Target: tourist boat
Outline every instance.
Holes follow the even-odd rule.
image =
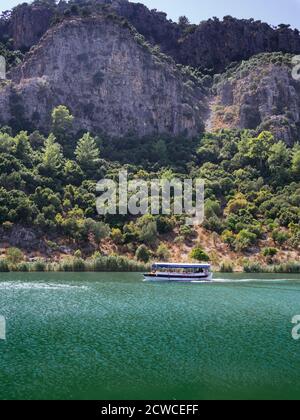
[[[162,263],[153,264],[151,273],[144,274],[144,281],[155,281],[164,282],[164,281],[171,282],[169,281],[178,282],[203,282],[212,281],[213,276],[210,264],[184,264]]]

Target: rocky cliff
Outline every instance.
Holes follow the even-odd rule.
[[[224,71],[230,63],[248,59],[254,55],[265,52],[279,52],[300,54],[300,38],[299,31],[290,29],[289,25],[281,25],[277,28],[253,19],[241,20],[228,16],[221,21],[216,18],[201,22],[200,25],[178,24],[168,20],[166,13],[150,10],[142,4],[129,2],[128,0],[74,0],[70,3],[61,0],[56,6],[55,1],[48,0],[47,5],[36,1],[32,5],[24,4],[19,6],[13,10],[9,25],[9,32],[14,41],[15,49],[27,49],[36,44],[55,19],[62,19],[71,15],[101,13],[104,7],[125,18],[151,43],[159,45],[162,51],[173,58],[176,62],[198,68],[211,74]]]
[[[260,53],[275,52],[280,52],[298,54],[300,53],[300,36],[298,30],[291,30],[288,25],[282,25],[277,28],[273,28],[269,25],[260,21],[248,20],[241,20],[228,16],[222,22],[218,19],[212,19],[203,22],[192,31],[187,31],[180,41],[180,48],[178,51],[178,61],[186,65],[190,65],[212,73],[222,72],[233,62],[240,62]]]
[[[31,5],[24,3],[13,10],[11,17],[9,30],[13,40],[14,47],[15,49],[25,51],[29,49],[38,42],[51,25],[51,21],[55,13],[55,7],[53,6],[40,4],[38,5]]]
[[[70,109],[76,120],[77,128],[118,137],[134,134],[140,137],[164,133],[173,136],[182,135],[190,137],[199,134],[203,126],[202,121],[205,114],[206,100],[201,87],[197,85],[197,80],[188,79],[172,61],[152,52],[129,27],[126,23],[113,16],[69,19],[50,29],[35,48],[31,50],[23,64],[15,69],[11,75],[11,82],[3,86],[0,92],[0,119],[3,124],[10,122],[12,116],[16,119],[33,122],[34,126],[44,131],[49,128],[51,111],[56,105],[63,104]]]
[[[12,83],[2,85],[0,93],[0,122],[9,123],[19,129],[30,127],[48,131],[51,111],[54,106],[61,104],[68,106],[76,118],[77,128],[99,132],[111,136],[122,137],[131,134],[139,136],[161,134],[194,136],[200,132],[204,121],[208,131],[227,128],[269,129],[279,138],[290,144],[300,139],[300,99],[299,82],[294,81],[291,74],[291,54],[300,54],[300,32],[285,25],[274,28],[260,21],[235,19],[228,16],[221,21],[215,18],[192,26],[184,19],[178,24],[168,20],[166,14],[126,0],[75,0],[71,2],[47,0],[47,3],[22,4],[0,19],[0,36],[5,46],[8,38],[12,37],[15,48],[26,50],[32,47],[23,64],[11,72]],[[11,67],[22,58],[8,46],[7,62]],[[202,89],[203,81],[205,86],[212,85],[211,91]],[[189,66],[190,71],[182,70],[182,64]],[[199,70],[207,76],[199,76]]]
[[[300,83],[292,78],[292,55],[276,54],[262,54],[229,70],[224,74],[215,78],[216,81],[211,99],[211,114],[206,123],[208,129],[212,131],[222,128],[241,128],[262,130],[266,129],[272,131],[276,137],[290,144],[299,138],[300,130]]]

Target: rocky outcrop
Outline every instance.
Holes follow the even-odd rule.
[[[28,50],[37,43],[50,26],[53,17],[55,12],[55,8],[47,5],[31,5],[24,3],[14,9],[12,15],[11,14],[10,29],[11,35],[13,39],[15,49],[19,50]]]
[[[33,229],[32,229],[17,225],[11,225],[10,227],[6,227],[0,226],[0,241],[2,245],[7,244],[12,247],[16,247],[28,250],[36,249],[40,245],[41,241],[40,233]]]
[[[32,5],[21,5],[14,9],[10,23],[10,31],[16,48],[23,48],[27,49],[36,44],[44,33],[49,29],[53,16],[59,16],[61,20],[66,15],[76,15],[84,10],[96,15],[103,12],[102,6],[125,18],[153,45],[159,45],[162,51],[173,58],[178,63],[194,67],[211,74],[223,72],[227,66],[233,62],[240,62],[260,53],[281,51],[285,53],[300,54],[300,38],[299,31],[290,29],[288,25],[281,25],[277,28],[253,19],[241,20],[227,16],[222,21],[216,18],[201,22],[199,25],[177,24],[168,19],[165,13],[154,10],[150,10],[142,4],[129,2],[128,0],[78,0],[72,2],[72,5],[62,0],[56,7],[54,0],[52,5],[43,5],[36,3]]]
[[[231,128],[266,130],[272,131],[276,137],[291,145],[297,139],[300,132],[300,82],[293,79],[292,72],[291,56],[279,54],[263,54],[239,65],[216,79],[216,83],[214,87],[214,95],[211,105],[210,126],[212,130],[226,127]]]
[[[132,134],[140,137],[159,134],[193,136],[198,135],[202,128],[202,121],[205,111],[205,96],[195,80],[188,79],[170,59],[166,59],[158,54],[154,55],[147,45],[138,43],[136,36],[126,24],[113,16],[69,19],[50,29],[40,42],[28,55],[24,63],[11,73],[12,83],[4,86],[0,92],[0,118],[2,123],[8,123],[12,117],[21,121],[20,109],[22,112],[22,119],[32,122],[36,127],[44,131],[50,127],[50,117],[53,107],[62,104],[66,105],[74,116],[78,128],[117,137],[122,137]],[[12,110],[17,111],[18,115],[12,115]]]
[[[185,65],[189,65],[214,74],[224,71],[227,66],[234,62],[240,62],[260,53],[276,52],[280,51],[286,53],[300,54],[300,38],[299,31],[290,29],[288,25],[283,25],[275,29],[269,25],[260,21],[248,20],[240,20],[227,16],[222,22],[218,19],[212,19],[203,22],[192,31],[186,30],[186,33],[179,42],[179,48],[177,52],[176,60]]]

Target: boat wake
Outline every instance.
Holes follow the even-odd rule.
[[[85,290],[89,289],[85,286],[69,285],[65,284],[45,283],[36,283],[14,282],[0,282],[0,290],[63,290],[78,289]]]
[[[232,284],[241,283],[280,283],[284,281],[291,281],[291,279],[283,279],[285,278],[279,279],[259,279],[255,278],[237,279],[223,279],[219,278],[221,279],[214,279],[209,283],[226,283]]]

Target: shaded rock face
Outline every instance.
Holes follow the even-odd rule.
[[[291,57],[286,57],[286,62],[279,64],[270,62],[267,54],[265,57],[262,55],[259,63],[251,66],[251,59],[247,70],[241,66],[236,70],[233,76],[225,75],[222,81],[215,86],[215,91],[216,95],[212,103],[212,113],[211,118],[212,127],[219,128],[221,127],[264,130],[271,130],[277,138],[283,140],[288,144],[292,144],[300,133],[300,81],[295,81],[292,77],[292,69],[289,63]]]
[[[10,242],[12,246],[24,248],[28,249],[35,248],[38,244],[39,240],[38,239],[35,231],[31,229],[28,229],[23,227],[15,226],[12,231],[11,235],[10,236]]]
[[[26,61],[11,74],[13,84],[0,89],[0,118],[3,124],[9,122],[12,116],[10,111],[13,97],[17,97],[27,120],[34,121],[35,127],[44,130],[50,127],[50,117],[53,107],[62,104],[66,105],[75,117],[77,128],[112,136],[121,137],[133,134],[139,137],[160,134],[194,136],[199,134],[202,128],[202,118],[205,112],[205,98],[200,88],[185,78],[175,65],[151,54],[148,48],[137,43],[131,31],[127,27],[123,27],[114,19],[102,18],[68,20],[57,26],[50,29],[39,44],[27,56]]]
[[[154,10],[150,10],[142,4],[129,2],[128,0],[90,0],[90,4],[95,13],[99,13],[98,5],[107,5],[111,7],[112,11],[126,18],[150,43],[159,45],[162,51],[173,58],[176,62],[213,73],[223,72],[230,63],[248,59],[254,55],[265,52],[273,52],[280,51],[287,53],[300,54],[300,36],[298,30],[291,30],[287,25],[276,29],[265,23],[252,20],[241,20],[227,17],[222,21],[213,18],[198,25],[180,25],[167,19],[167,14]],[[16,49],[23,48],[27,49],[36,44],[44,33],[49,29],[52,18],[56,12],[62,15],[71,6],[64,2],[60,2],[57,6],[35,5],[21,5],[14,10],[10,24],[10,30]],[[77,0],[79,5],[85,2]]]
[[[47,6],[40,5],[38,6],[32,6],[25,3],[14,10],[11,17],[10,30],[14,43],[14,49],[28,50],[37,43],[50,26],[54,13],[54,8]]]
[[[26,228],[18,225],[14,225],[11,229],[7,230],[0,226],[0,239],[2,244],[9,244],[9,246],[17,247],[23,249],[31,250],[32,249],[36,249],[40,244],[39,233],[32,229]]]
[[[180,48],[178,49],[176,58],[180,63],[197,67],[203,70],[207,70],[213,73],[223,72],[227,66],[234,62],[250,59],[249,58],[260,53],[275,52],[281,51],[287,53],[300,54],[300,36],[298,30],[292,30],[287,27],[283,27],[274,29],[265,23],[248,20],[240,20],[230,17],[226,17],[223,21],[211,19],[202,23],[191,33],[184,36],[180,42]]]
[[[144,5],[140,3],[124,2],[115,9],[119,14],[124,17],[136,28],[138,32],[144,36],[146,40],[154,45],[160,45],[161,51],[172,57],[176,62],[180,63],[179,51],[180,49],[180,43],[178,42],[182,35],[182,28],[177,24],[168,19],[166,13],[155,10],[150,10]]]

